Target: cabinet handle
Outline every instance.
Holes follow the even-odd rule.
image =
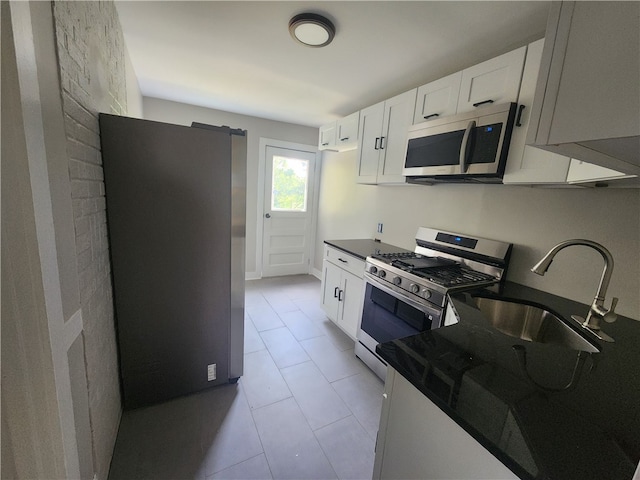
[[[495,102],[491,99],[489,99],[481,102],[475,103],[474,102],[473,106],[476,107],[486,104],[490,104]]]
[[[377,150],[380,148],[379,145],[380,137],[376,137],[374,149]]]
[[[522,113],[525,108],[525,105],[520,105],[518,111],[517,119],[515,124],[517,127],[521,127],[522,125],[521,121]]]
[[[334,292],[334,298],[338,298],[338,293],[339,287],[335,287]]]
[[[347,262],[348,264],[348,261],[343,259],[339,257],[338,260],[341,262],[346,264]]]
[[[380,137],[380,149],[384,149],[385,148],[383,144],[384,140],[387,137]]]
[[[327,143],[322,143],[322,146],[328,146],[329,144],[329,142],[325,142]]]
[[[437,117],[440,115],[437,113],[432,113],[434,114],[427,115],[423,117],[425,120],[433,117]]]
[[[349,140],[349,137],[343,137],[345,138],[340,138],[340,141],[345,141]]]
[[[343,296],[342,296],[344,291],[343,290],[339,290],[338,293],[338,300],[339,302],[343,300]]]

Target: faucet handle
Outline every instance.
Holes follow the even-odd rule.
[[[613,296],[610,309],[607,312],[603,317],[603,320],[608,323],[612,323],[616,321],[617,317],[617,314],[615,313],[615,309],[617,305],[619,299]]]

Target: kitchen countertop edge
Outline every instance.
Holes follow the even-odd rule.
[[[379,253],[385,253],[408,252],[409,250],[382,242],[376,239],[345,239],[341,240],[324,240],[324,243],[354,256],[366,261],[366,257]]]
[[[462,418],[456,411],[433,392],[411,372],[404,368],[394,355],[400,349],[396,347],[409,338],[417,337],[423,334],[418,334],[411,337],[391,341],[377,346],[376,351],[378,355],[453,420],[508,468],[521,478],[530,480],[547,477],[534,477],[493,443],[482,433]],[[492,292],[482,289],[478,291],[466,292],[495,298],[525,301],[543,306],[565,318],[570,318],[571,314],[588,312],[589,306],[581,303],[539,290],[512,282],[505,282],[499,292]],[[627,342],[624,333],[630,329],[637,331],[635,335],[640,337],[640,322],[623,316],[619,316],[617,322],[607,325],[603,328],[615,338],[619,338],[623,348],[627,347],[634,348],[631,341]],[[616,344],[608,344],[594,341],[605,354],[610,348],[615,348]],[[579,330],[580,326],[573,326],[574,330]]]

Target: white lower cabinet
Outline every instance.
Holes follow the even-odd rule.
[[[392,368],[388,368],[382,411],[376,447],[373,479],[422,478],[420,479],[474,479],[483,478],[516,480],[517,476],[407,380]]]
[[[325,246],[325,258],[323,262],[322,291],[322,307],[329,318],[348,335],[355,340],[358,328],[361,313],[364,264],[362,260],[333,248]]]

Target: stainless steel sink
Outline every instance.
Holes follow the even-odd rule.
[[[494,328],[507,335],[527,341],[557,345],[576,350],[597,353],[599,349],[571,328],[562,320],[552,313],[542,308],[527,304],[481,297],[475,297],[474,300],[478,309],[482,312],[485,320]]]

